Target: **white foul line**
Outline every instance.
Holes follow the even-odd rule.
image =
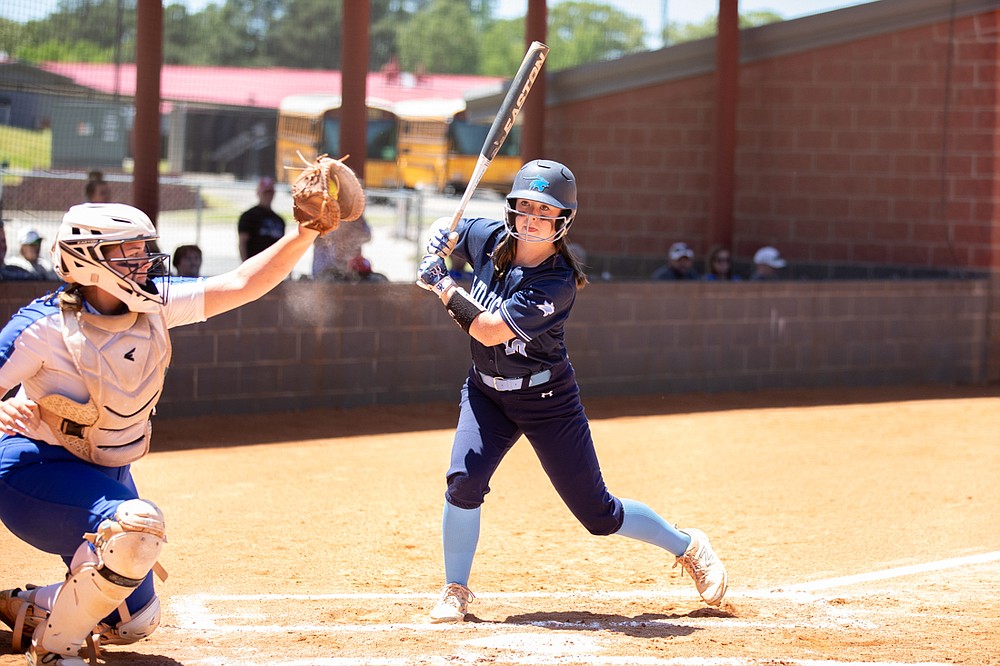
[[[942,560],[916,565],[894,568],[880,571],[821,580],[790,586],[784,589],[791,592],[805,592],[820,591],[862,583],[889,579],[903,576],[992,562],[1000,560],[1000,550],[976,555]]]

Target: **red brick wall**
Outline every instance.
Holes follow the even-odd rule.
[[[998,241],[1000,186],[997,170],[1000,11],[943,23],[742,65],[739,93],[733,249],[745,261],[760,245],[775,244],[803,274],[819,277],[882,277],[898,270],[983,271],[1000,267],[1000,245]],[[622,273],[660,263],[672,241],[687,240],[699,253],[707,251],[713,152],[714,76],[708,74],[548,109],[546,116],[547,154],[572,166],[581,184],[580,213],[572,235],[589,251],[591,267]]]

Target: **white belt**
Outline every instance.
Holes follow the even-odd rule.
[[[496,377],[477,371],[484,383],[498,391],[511,391],[540,385],[549,381],[551,377],[551,370],[547,369],[526,377],[518,378],[512,378]]]

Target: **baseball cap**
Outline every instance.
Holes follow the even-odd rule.
[[[360,255],[351,259],[349,263],[349,269],[359,274],[360,276],[365,277],[372,273],[372,267],[370,261],[362,256]]]
[[[775,248],[770,246],[766,246],[759,249],[755,254],[753,260],[755,264],[761,264],[769,266],[776,269],[784,268],[787,262],[781,257],[780,252]]]
[[[693,258],[694,254],[692,250],[683,241],[672,244],[669,250],[669,256],[670,260],[675,261],[683,257]]]
[[[21,245],[29,245],[43,242],[42,238],[35,229],[26,229],[21,236],[19,241]]]

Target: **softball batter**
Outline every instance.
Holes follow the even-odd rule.
[[[446,228],[433,234],[418,272],[418,285],[437,294],[455,321],[471,336],[472,366],[461,391],[460,414],[452,450],[443,515],[443,540],[446,583],[430,617],[432,622],[462,622],[474,597],[468,585],[480,527],[480,510],[493,475],[504,456],[523,433],[531,444],[554,487],[575,517],[594,535],[618,534],[653,544],[669,551],[692,577],[703,600],[711,605],[719,605],[727,589],[727,573],[704,533],[696,529],[677,530],[644,504],[613,496],[605,486],[564,339],[564,328],[579,288],[586,284],[586,276],[565,242],[577,210],[577,182],[569,169],[556,161],[538,160],[526,164],[518,173],[506,201],[504,221],[463,218],[453,235]],[[467,293],[450,279],[442,257],[450,252],[474,267],[471,293]]]
[[[72,207],[64,217],[53,247],[53,264],[66,285],[20,309],[0,333],[0,394],[20,386],[0,407],[0,519],[13,534],[42,551],[62,556],[70,572],[65,580],[46,586],[0,591],[0,617],[12,630],[13,650],[27,649],[28,664],[85,665],[79,655],[86,640],[129,645],[151,634],[159,624],[161,607],[150,576],[166,538],[164,516],[154,503],[139,496],[129,465],[147,453],[151,434],[150,418],[161,393],[172,350],[167,329],[206,320],[263,296],[286,277],[319,234],[304,225],[227,274],[197,279],[164,277],[168,254],[148,252],[147,243],[158,238],[152,222],[142,211],[124,204],[84,204]]]

